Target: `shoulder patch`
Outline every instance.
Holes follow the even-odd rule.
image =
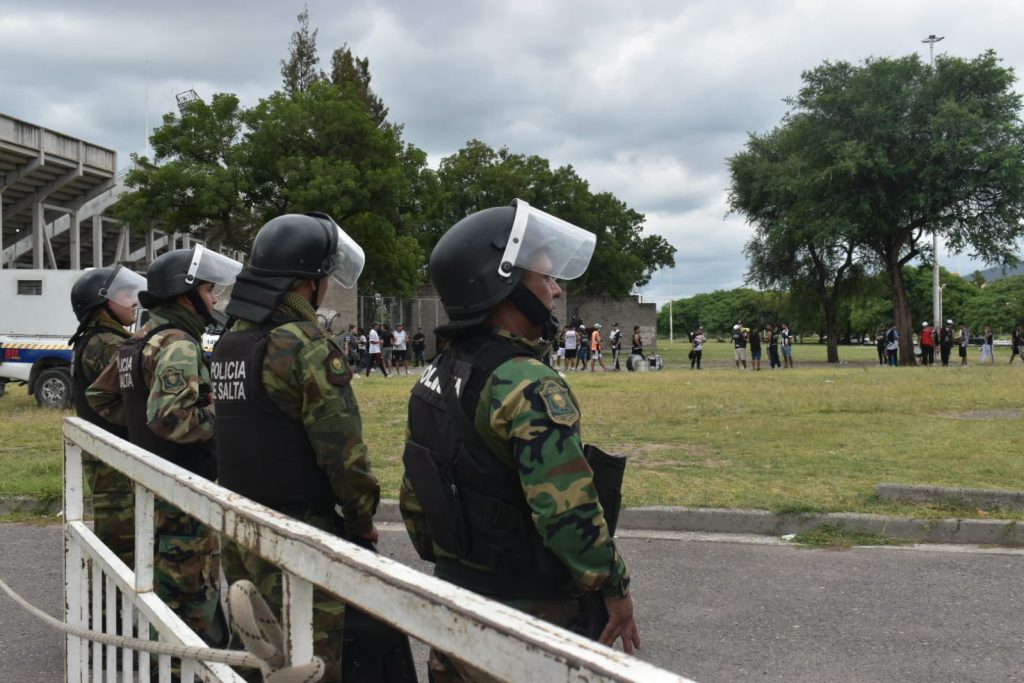
[[[167,393],[176,393],[185,387],[185,383],[183,375],[180,369],[171,367],[165,370],[160,378],[162,390]]]
[[[324,361],[327,379],[330,384],[337,386],[344,386],[350,384],[352,377],[352,373],[345,363],[340,351],[335,348],[328,355]]]
[[[570,397],[568,389],[552,378],[548,378],[543,381],[539,394],[544,403],[546,411],[550,419],[557,424],[568,426],[573,426],[580,420],[580,414]]]

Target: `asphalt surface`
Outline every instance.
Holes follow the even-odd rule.
[[[1020,626],[1024,603],[1024,551],[963,546],[874,547],[835,551],[802,548],[762,537],[686,533],[624,532],[619,543],[631,569],[645,660],[702,682],[759,680],[871,682],[880,681],[1024,681],[1024,633]],[[60,527],[0,525],[0,576],[25,597],[53,615],[62,613],[62,547]],[[63,640],[0,593],[0,683],[57,681],[63,670]],[[382,534],[382,553],[420,567],[400,527],[389,523]]]

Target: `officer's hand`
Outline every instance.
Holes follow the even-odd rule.
[[[635,646],[638,650],[641,646],[638,628],[633,615],[633,602],[631,596],[620,598],[605,598],[605,603],[609,616],[609,620],[599,638],[599,642],[610,647],[614,646],[615,641],[621,638],[624,651],[628,654],[632,654]]]
[[[379,541],[379,532],[375,526],[366,534],[358,534],[360,537],[369,541],[374,545],[377,545]]]

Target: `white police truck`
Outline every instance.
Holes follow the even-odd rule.
[[[28,390],[43,407],[63,408],[71,405],[71,372],[72,348],[66,343],[76,330],[78,324],[71,307],[70,298],[71,287],[84,271],[70,270],[0,269],[0,396],[4,393],[8,384],[27,385]]]

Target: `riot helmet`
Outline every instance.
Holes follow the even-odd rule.
[[[232,317],[258,322],[266,320],[277,305],[282,295],[289,290],[297,279],[310,279],[316,281],[310,303],[315,307],[321,280],[329,276],[340,285],[348,289],[355,285],[365,263],[365,256],[362,248],[325,213],[316,212],[307,214],[286,214],[273,219],[262,227],[254,240],[249,264],[238,277],[227,312]]]
[[[574,279],[584,273],[593,254],[597,237],[592,233],[530,206],[527,202],[516,198],[510,206],[485,209],[471,214],[454,225],[438,242],[431,255],[429,263],[430,274],[450,321],[436,330],[439,335],[453,337],[483,322],[495,305],[508,298],[532,323],[545,325],[545,337],[550,338],[559,325],[557,319],[522,282],[523,273],[527,270],[560,279]]]
[[[71,301],[73,310],[80,324],[75,333],[69,341],[69,345],[73,345],[81,336],[85,329],[92,313],[101,306],[111,303],[123,308],[125,315],[130,316],[137,305],[139,291],[147,284],[144,277],[121,265],[89,269],[78,278],[71,289]],[[108,309],[119,323],[125,324],[124,316],[116,309]]]
[[[139,293],[139,302],[147,308],[157,304],[175,299],[178,295],[185,295],[199,314],[209,324],[215,322],[212,315],[196,290],[203,283],[215,284],[215,293],[219,293],[227,286],[233,283],[242,266],[240,262],[197,244],[193,249],[181,249],[168,252],[157,257],[147,270],[147,288]]]

